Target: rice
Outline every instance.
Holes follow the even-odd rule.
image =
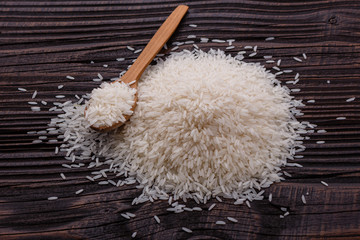
[[[293,57],[294,60],[299,62],[303,62],[302,61],[301,59],[297,57]]]
[[[272,193],[270,193],[268,199],[269,202],[273,201],[272,200]]]
[[[158,224],[160,224],[160,220],[158,216],[155,215],[154,218]]]
[[[337,117],[336,120],[345,120],[347,118],[345,117]]]
[[[126,219],[130,219],[130,218],[127,214],[121,213],[120,215]]]
[[[249,57],[252,57],[258,54],[255,52],[254,52],[250,54],[249,53]]]
[[[235,39],[227,39],[226,41],[228,42],[229,46],[232,46],[232,43],[235,42]]]
[[[227,217],[228,220],[232,222],[236,223],[239,221],[236,219],[231,217]]]
[[[295,167],[304,167],[300,164],[296,163],[287,163],[286,166]]]
[[[37,96],[37,90],[35,90],[32,96],[32,100],[33,99]]]
[[[267,41],[271,41],[275,39],[274,37],[268,37],[264,40]]]
[[[305,60],[307,59],[307,56],[304,52],[302,55]]]
[[[179,46],[176,46],[172,48],[171,51],[175,51],[175,50],[179,49]]]
[[[143,49],[138,49],[134,51],[134,54],[140,53],[142,50]]]
[[[188,35],[187,38],[191,39],[196,38],[196,35]]]
[[[109,66],[106,64],[104,64],[103,67],[107,68]],[[134,51],[134,53],[135,53],[135,52]]]
[[[294,140],[299,136],[298,129],[303,129],[304,125],[296,120],[290,109],[302,106],[301,102],[292,99],[289,89],[281,86],[280,82],[262,66],[258,64],[241,62],[219,50],[211,50],[207,53],[199,50],[171,54],[165,61],[160,59],[157,65],[151,66],[145,71],[139,83],[139,94],[138,105],[129,123],[119,130],[106,134],[96,132],[88,128],[89,123],[84,116],[85,105],[70,104],[63,107],[64,113],[58,118],[63,121],[60,131],[64,136],[65,148],[69,156],[77,148],[84,159],[92,154],[99,156],[91,160],[98,166],[105,164],[98,157],[104,157],[115,174],[125,175],[127,180],[119,182],[115,185],[140,183],[143,191],[131,204],[135,204],[173,196],[174,201],[191,198],[196,202],[206,203],[211,197],[223,196],[234,199],[239,204],[245,201],[249,208],[251,203],[245,200],[259,200],[263,198],[261,188],[265,188],[283,179],[279,170],[287,163],[286,159],[292,159],[297,149],[301,144]],[[167,210],[177,213],[184,211],[184,207],[175,206]],[[89,179],[90,181],[103,177],[101,173]],[[114,183],[100,180],[99,185]],[[202,211],[200,207],[193,207],[193,211]],[[91,96],[89,104],[95,97]],[[94,114],[97,119],[99,114]]]
[[[74,80],[75,78],[71,76],[67,75],[69,76],[66,76],[67,79]]]
[[[214,224],[219,225],[223,225],[227,224],[223,221],[216,221],[216,223]]]
[[[347,99],[346,102],[351,102],[355,100],[355,97],[354,97]]]
[[[217,205],[215,203],[211,205],[208,209],[208,211],[210,211]]]
[[[305,205],[307,203],[304,195],[302,195],[301,198],[302,201]]]
[[[188,233],[192,233],[192,230],[188,229],[190,228],[182,227],[182,230]]]
[[[135,238],[137,234],[137,232],[133,232],[131,236],[133,238]]]
[[[240,205],[244,203],[245,199],[237,199],[234,203],[234,205]]]
[[[94,180],[92,177],[88,176],[86,176],[87,179],[93,182]]]
[[[196,28],[198,26],[195,24],[189,24],[190,27]]]
[[[135,49],[133,47],[129,46],[127,46],[127,49],[131,51],[134,51]]]
[[[329,186],[326,182],[322,181],[321,180],[321,184],[322,184],[327,187]]]
[[[80,189],[74,193],[77,195],[83,192],[84,190],[85,189]]]
[[[26,92],[28,90],[24,88],[18,88],[19,92],[20,91]]]
[[[31,107],[31,110],[35,112],[41,111],[41,108],[39,107]]]
[[[274,70],[280,71],[280,68],[276,66],[272,67]]]
[[[52,197],[48,197],[48,200],[53,201],[53,200],[57,200],[59,198],[55,196]]]
[[[227,42],[225,40],[215,39],[210,40],[215,43],[222,43]]]
[[[115,58],[117,59],[115,60],[120,62],[125,60],[125,58]]]
[[[100,87],[93,90],[91,94],[91,98],[88,103],[85,118],[89,123],[87,124],[97,127],[107,127],[111,126],[116,123],[126,121],[124,115],[131,115],[132,111],[131,109],[134,104],[134,100],[136,89],[130,87],[126,84],[122,82],[115,82],[111,84],[104,82]]]

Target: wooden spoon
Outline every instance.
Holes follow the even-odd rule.
[[[169,16],[161,26],[149,42],[136,60],[125,74],[120,79],[115,81],[122,81],[125,83],[129,83],[134,81],[136,82],[130,85],[131,88],[137,88],[138,84],[138,81],[148,65],[150,64],[157,54],[175,31],[181,20],[188,10],[188,6],[184,5],[179,5]],[[92,129],[99,131],[109,131],[118,127],[126,122],[118,122],[110,126],[101,126],[99,127],[91,126]],[[135,108],[137,100],[137,92],[135,95],[134,104],[131,109],[133,112]],[[130,119],[131,115],[124,115],[126,121]],[[86,108],[85,113],[86,115]]]

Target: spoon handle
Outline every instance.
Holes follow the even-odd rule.
[[[139,79],[146,68],[151,62],[162,48],[174,32],[179,24],[181,20],[188,10],[188,6],[184,5],[179,5],[169,16],[161,26],[143,50],[139,56],[129,69],[124,75],[121,79],[123,82],[128,83]]]

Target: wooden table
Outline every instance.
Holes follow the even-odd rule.
[[[102,186],[90,182],[84,177],[92,172],[86,168],[63,169],[64,158],[54,154],[54,149],[58,144],[45,142],[37,144],[32,143],[38,136],[26,132],[43,130],[56,113],[48,111],[54,101],[76,100],[74,95],[88,93],[100,83],[91,81],[99,72],[107,79],[118,76],[137,55],[127,49],[128,45],[136,48],[143,48],[162,22],[179,3],[175,1],[141,1],[133,0],[111,1],[67,1],[1,0],[0,5],[0,234],[0,239],[128,239],[136,230],[138,239],[306,239],[314,238],[360,239],[360,41],[360,2],[356,0],[282,1],[214,1],[180,1],[190,6],[188,13],[170,42],[187,41],[188,34],[194,34],[198,43],[200,37],[207,37],[211,39],[236,39],[233,44],[236,48],[227,51],[234,54],[246,45],[257,45],[259,53],[252,60],[264,63],[263,55],[271,55],[282,60],[281,67],[300,73],[300,82],[294,86],[302,91],[292,93],[297,99],[316,100],[303,108],[304,116],[298,118],[319,125],[315,130],[326,129],[326,133],[307,134],[312,138],[304,142],[307,148],[302,159],[296,159],[304,168],[288,167],[284,169],[293,176],[266,189],[265,197],[272,193],[273,199],[271,203],[266,200],[252,202],[250,210],[246,205],[234,206],[232,200],[217,204],[211,212],[206,210],[214,201],[207,203],[202,212],[186,212],[175,215],[166,211],[167,203],[162,201],[131,206],[131,200],[142,192],[133,186],[120,187]],[[44,106],[40,104],[42,111],[33,113],[27,103],[36,89],[38,94],[34,101],[47,101],[48,105]],[[226,44],[208,42],[197,45],[203,49],[218,48],[225,49]],[[223,226],[215,225],[216,220],[223,220],[228,216],[238,219],[240,223],[229,223]],[[138,216],[128,221],[121,216],[122,212],[133,212]],[[309,58],[301,63],[294,61],[293,56],[300,56],[305,52]],[[278,78],[284,82],[294,79],[294,74],[283,74]],[[287,207],[290,214],[283,219],[279,217],[283,212],[280,207]],[[182,231],[180,227],[190,227],[193,231],[192,235]],[[155,214],[161,218],[161,224],[157,224],[153,218]],[[49,196],[59,196],[57,201],[47,201]],[[308,204],[302,204],[301,197],[304,193]],[[57,94],[65,95],[65,99],[54,99]],[[274,36],[274,41],[263,41],[267,37]],[[78,195],[74,193],[82,187],[84,192]],[[59,173],[64,173],[68,179],[62,180]],[[27,92],[18,91],[19,86],[26,88]],[[319,181],[326,181],[330,186],[323,186]],[[189,45],[182,45],[180,49],[190,49]],[[122,62],[115,61],[121,57],[127,58]],[[56,135],[49,134],[49,139],[56,139]],[[73,76],[75,80],[67,79],[67,75]],[[353,97],[357,98],[351,102],[345,101]],[[195,29],[188,24],[198,24]],[[64,89],[58,89],[58,85],[64,85]],[[324,145],[315,143],[324,140]],[[335,120],[344,116],[346,120]]]

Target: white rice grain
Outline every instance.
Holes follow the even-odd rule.
[[[208,211],[210,211],[217,205],[215,203],[211,205],[208,209]]]
[[[155,214],[154,218],[158,224],[160,224],[160,220],[158,216],[156,215]]]
[[[228,220],[232,222],[236,223],[239,221],[236,219],[231,217],[227,217]]]
[[[304,204],[307,204],[304,194],[303,196],[302,194],[301,199]]]
[[[188,233],[192,233],[192,230],[188,228],[184,227],[182,227],[182,230]]]
[[[83,192],[84,190],[85,189],[81,189],[75,192],[76,196],[77,195]]]
[[[264,40],[267,41],[271,41],[275,39],[274,37],[268,37]]]
[[[326,182],[322,181],[321,180],[321,184],[322,184],[327,187],[329,186]]]
[[[37,96],[37,90],[35,90],[32,96],[32,100],[33,99]]]

